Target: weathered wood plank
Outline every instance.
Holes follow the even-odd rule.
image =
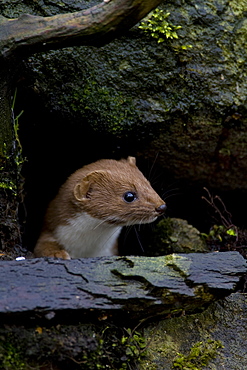
[[[199,253],[183,254],[176,254],[160,257],[127,257],[93,258],[73,260],[35,259],[20,261],[5,261],[0,263],[0,316],[17,313],[22,314],[31,312],[45,315],[51,311],[76,310],[87,312],[95,312],[98,316],[102,311],[112,313],[119,310],[128,312],[129,316],[141,318],[157,314],[184,310],[191,311],[208,303],[231,293],[235,288],[240,279],[247,271],[246,261],[238,252],[215,253],[203,254]]]

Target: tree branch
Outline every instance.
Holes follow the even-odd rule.
[[[0,55],[4,58],[9,58],[16,54],[28,55],[33,53],[70,46],[79,45],[101,46],[109,42],[118,35],[129,29],[161,3],[162,0],[112,0],[109,2],[103,2],[98,5],[83,11],[47,17],[34,16],[25,14],[16,19],[8,19],[4,17],[0,17]]]

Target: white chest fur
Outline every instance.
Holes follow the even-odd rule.
[[[101,256],[109,256],[113,255],[113,249],[122,228],[123,227],[110,225],[98,219],[92,217],[85,213],[81,213],[76,216],[68,220],[68,224],[56,228],[54,235],[56,239],[64,248],[68,252],[72,258],[90,257]]]

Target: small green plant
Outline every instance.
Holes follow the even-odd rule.
[[[19,351],[10,344],[6,343],[1,346],[0,344],[0,368],[4,370],[25,370],[26,366]]]
[[[217,354],[217,350],[224,347],[220,341],[208,340],[206,343],[200,342],[195,343],[191,349],[189,355],[184,355],[178,352],[178,356],[175,359],[173,363],[173,369],[192,370],[202,370],[206,366],[207,366],[211,359],[215,358]]]
[[[22,166],[26,159],[27,158],[23,158],[22,150],[22,146],[20,141],[18,132],[19,130],[19,119],[23,112],[22,110],[15,118],[14,115],[14,110],[16,99],[16,90],[13,97],[12,107],[11,107],[13,115],[13,131],[14,133],[13,148],[11,156],[7,154],[6,143],[4,143],[4,157],[2,161],[0,169],[1,171],[0,188],[10,190],[17,196],[19,183],[20,183]],[[15,168],[13,169],[14,173],[14,179],[9,177],[5,176],[5,171],[6,173],[5,167],[9,161],[13,161]]]
[[[146,354],[146,340],[140,333],[135,330],[127,329],[123,329],[117,328],[113,326],[106,326],[101,333],[99,340],[99,345],[96,356],[98,357],[94,361],[97,365],[97,369],[101,369],[112,368],[122,370],[132,369]],[[95,368],[90,364],[90,369]],[[85,370],[85,363],[83,368]]]
[[[19,119],[23,113],[24,111],[22,110],[13,120],[13,126],[15,138],[15,147],[16,151],[15,156],[15,162],[17,166],[17,168],[21,166],[26,160],[27,159],[23,158],[22,151],[22,146],[19,137],[19,132],[18,134],[19,128]],[[16,99],[16,95],[17,91],[15,91],[12,104],[12,112],[14,112],[14,110]]]
[[[141,29],[152,37],[156,39],[159,44],[169,39],[178,39],[179,37],[176,31],[182,28],[181,26],[177,26],[167,20],[170,14],[169,12],[165,13],[163,10],[156,8],[149,16],[144,19],[144,21],[140,23],[139,29]],[[185,50],[192,47],[192,45],[182,45],[172,47],[176,50],[180,49]]]
[[[210,210],[213,211],[213,217],[218,223],[213,225],[210,230],[208,234],[206,233],[201,234],[204,239],[207,243],[213,249],[217,249],[222,250],[222,248],[228,250],[235,250],[238,242],[241,231],[238,227],[234,225],[232,221],[232,217],[231,213],[227,210],[225,205],[221,198],[217,195],[215,196],[211,194],[207,188],[203,188],[207,193],[207,195],[202,197],[203,201],[204,199],[210,207]]]
[[[132,332],[131,329],[126,329],[126,331],[127,335],[122,336],[121,340],[121,344],[126,347],[125,348],[126,362],[125,361],[122,365],[122,370],[127,369],[128,362],[132,364],[133,360],[139,361],[142,357],[146,355],[146,341],[144,337],[138,332],[136,331]]]
[[[169,39],[178,38],[177,32],[176,31],[182,27],[180,26],[176,26],[166,20],[169,16],[170,14],[169,12],[165,13],[164,11],[159,9],[155,9],[151,15],[152,16],[148,19],[143,21],[139,27],[139,28],[145,30],[143,31],[149,34],[154,38],[157,39],[157,42],[160,43],[165,41],[165,39]]]

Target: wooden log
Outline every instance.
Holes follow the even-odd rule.
[[[219,253],[206,253],[176,254],[159,257],[113,257],[67,260],[45,259],[33,259],[22,261],[4,261],[0,263],[0,314],[2,319],[13,318],[18,314],[18,318],[35,317],[42,317],[51,318],[69,313],[71,319],[79,315],[81,319],[84,314],[94,314],[97,318],[104,313],[109,316],[125,313],[128,318],[136,318],[140,319],[161,314],[184,311],[191,312],[231,293],[235,288],[240,279],[247,271],[246,260],[237,252],[231,252]]]
[[[44,17],[25,14],[16,19],[9,19],[0,15],[0,57],[9,58],[18,53],[21,58],[26,55],[53,49],[77,45],[89,45],[100,46],[109,42],[133,26],[153,9],[158,6],[162,0],[115,0],[111,1],[103,2],[88,9],[77,12],[56,15],[48,17]]]

